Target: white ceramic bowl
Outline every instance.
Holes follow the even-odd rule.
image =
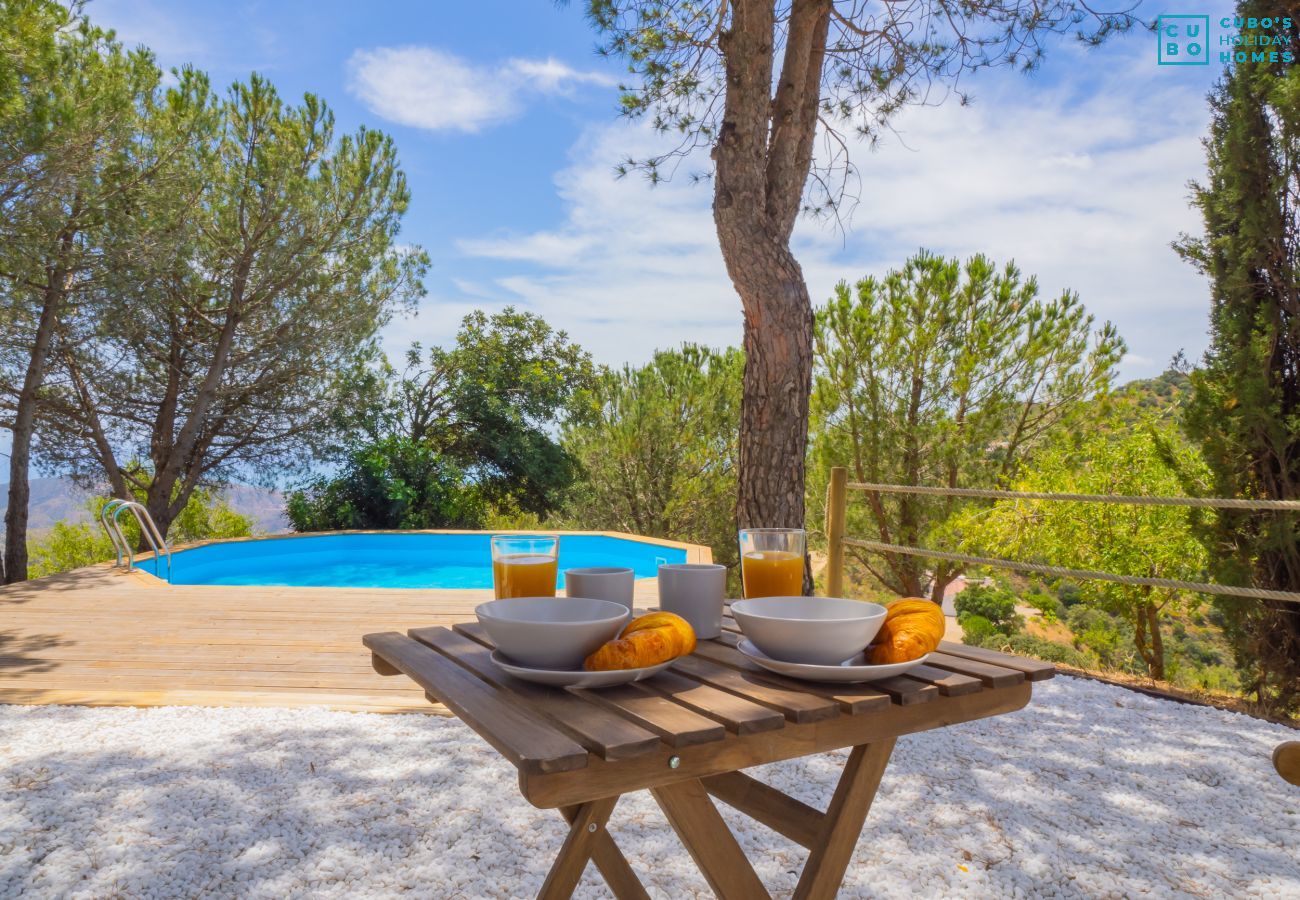
[[[627,607],[605,600],[563,597],[523,597],[490,601],[476,607],[476,615],[501,653],[524,666],[550,670],[579,668],[586,656],[619,633],[631,613]]]
[[[731,611],[744,634],[767,656],[787,662],[820,665],[837,665],[863,651],[876,635],[886,616],[886,608],[876,603],[841,598],[775,596],[734,601],[731,605]]]

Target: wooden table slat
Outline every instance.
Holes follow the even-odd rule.
[[[741,672],[753,678],[785,688],[834,701],[845,714],[854,715],[887,709],[892,702],[887,693],[879,692],[869,684],[824,684],[816,682],[804,682],[771,672],[751,661],[735,647],[736,636],[724,634],[718,641],[702,641],[695,645],[695,653]]]
[[[602,688],[597,691],[571,691],[574,695],[624,717],[657,735],[671,747],[692,747],[696,744],[704,744],[727,736],[727,728],[664,697],[633,684],[625,684],[615,688]],[[476,622],[462,622],[455,625],[456,632],[485,646],[494,645],[484,628]]]
[[[906,678],[934,685],[942,696],[959,696],[980,691],[984,687],[982,681],[975,677],[926,665],[919,665],[905,673]]]
[[[980,679],[986,687],[997,688],[1006,687],[1021,683],[1026,680],[1026,674],[1021,671],[939,652],[931,653],[927,662],[928,666],[956,672]]]
[[[441,652],[482,679],[502,688],[502,694],[519,698],[529,707],[546,717],[561,730],[567,732],[592,752],[607,760],[631,758],[653,750],[661,741],[657,735],[621,717],[609,715],[606,710],[571,692],[525,682],[508,675],[491,661],[490,652],[485,646],[443,627],[411,629],[408,633],[411,637]]]
[[[870,683],[872,687],[889,695],[895,703],[905,706],[929,701],[940,695],[939,689],[934,685],[914,680],[904,675],[874,680]]]
[[[797,688],[785,687],[764,679],[757,673],[735,669],[715,660],[711,655],[717,647],[743,659],[739,654],[711,641],[698,642],[696,654],[676,660],[673,670],[776,711],[791,722],[804,723],[830,718],[839,714],[836,704],[823,697],[812,695],[801,685]],[[888,697],[878,695],[884,706],[888,706]]]
[[[939,651],[949,655],[1021,671],[1031,683],[1049,679],[1055,675],[1055,666],[1051,663],[979,647],[945,641],[940,643]]]
[[[677,748],[698,745],[723,740],[726,735],[726,727],[635,683],[589,691],[574,690],[574,692],[658,734],[665,743]]]
[[[781,713],[722,690],[670,671],[666,671],[638,684],[666,696],[674,702],[720,722],[732,733],[745,734],[774,730],[784,726],[785,718]]]
[[[537,774],[576,770],[588,765],[588,753],[584,748],[541,718],[501,698],[499,691],[432,649],[400,633],[387,632],[364,635],[364,644],[375,654],[410,677],[427,692],[436,697],[523,772]]]
[[[725,726],[653,692],[630,684],[621,686],[588,691],[572,690],[573,694],[622,716],[656,734],[665,742],[674,747],[690,746],[724,739],[726,732]],[[494,646],[479,622],[455,624],[455,631],[488,647]]]

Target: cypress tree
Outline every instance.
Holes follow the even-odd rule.
[[[1188,431],[1201,445],[1219,496],[1300,501],[1300,67],[1285,62],[1279,46],[1277,54],[1233,62],[1210,96],[1213,121],[1206,142],[1208,173],[1205,184],[1192,184],[1193,202],[1203,214],[1205,233],[1201,239],[1182,238],[1176,248],[1210,277],[1212,292],[1211,341],[1200,370],[1193,374],[1194,393],[1185,417]],[[1300,704],[1300,604],[1219,597],[1214,603],[1232,643],[1244,688],[1266,709],[1282,713]],[[1300,515],[1291,512],[1223,511],[1203,533],[1217,577],[1223,582],[1300,592]],[[1235,13],[1244,19],[1290,15],[1291,49],[1295,49],[1300,7],[1284,10],[1257,0],[1243,0]]]

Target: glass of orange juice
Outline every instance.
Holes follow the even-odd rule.
[[[804,561],[806,546],[806,532],[801,529],[769,528],[741,529],[739,536],[743,589],[745,598],[773,596],[801,596],[803,592]]]
[[[559,539],[558,534],[511,534],[491,536],[491,545],[495,597],[499,599],[519,597],[555,597],[557,579]]]

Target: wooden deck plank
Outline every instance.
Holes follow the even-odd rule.
[[[367,633],[445,626],[473,619],[473,607],[492,596],[490,591],[252,587],[166,585],[147,575],[94,566],[0,589],[0,703],[113,705],[316,706],[347,710],[430,711],[422,691],[406,679],[386,679],[373,672],[369,653],[359,641]],[[836,714],[833,703],[819,710],[816,697],[791,701],[778,680],[713,660],[702,661],[713,677],[681,669],[684,676],[782,713],[792,723]],[[946,643],[939,668],[1001,683],[1050,677],[1051,665]],[[854,693],[826,688],[823,696],[838,703],[842,712],[866,711],[885,701],[887,695],[864,686]],[[642,579],[636,583],[637,607],[655,605],[655,581]],[[791,712],[792,702],[813,707]]]
[[[449,624],[472,617],[474,606],[491,596],[491,591],[332,589],[269,587],[169,586],[144,576],[96,566],[0,588],[0,703],[111,706],[156,706],[173,705],[321,707],[352,711],[446,713],[445,707],[431,708],[422,691],[407,679],[386,679],[376,674],[360,638],[367,633]]]

